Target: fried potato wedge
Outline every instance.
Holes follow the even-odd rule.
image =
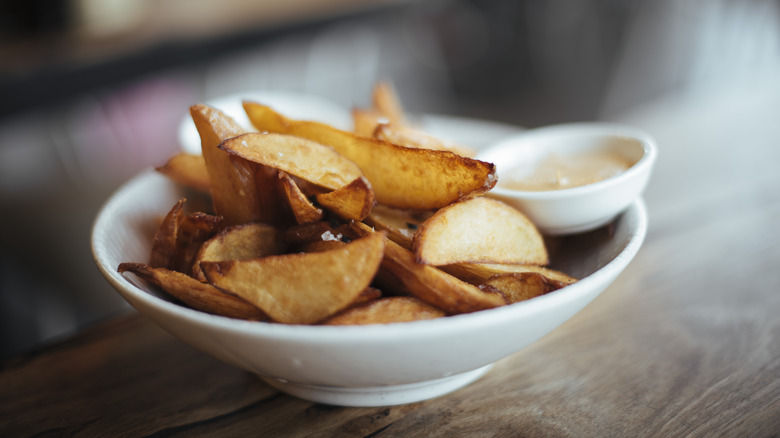
[[[519,211],[500,201],[485,197],[479,197],[452,204],[439,210],[421,225],[413,240],[413,249],[419,262],[436,266],[458,263],[495,263],[547,265],[548,255],[542,236],[533,223]]]
[[[465,146],[442,140],[417,129],[391,122],[377,124],[372,135],[378,139],[383,140],[406,147],[448,151],[452,152],[465,157],[473,157],[476,151]]]
[[[243,261],[202,262],[201,267],[209,282],[225,292],[239,296],[263,310],[273,321],[291,324],[309,324],[321,321],[348,306],[367,288],[375,276],[382,260],[386,239],[384,234],[374,233],[330,251],[279,255]]]
[[[278,174],[281,189],[295,219],[296,223],[301,224],[310,223],[320,221],[323,217],[324,213],[322,209],[314,205],[309,198],[305,195],[292,177],[285,172],[281,171]]]
[[[316,199],[321,206],[340,217],[347,220],[363,220],[370,212],[375,203],[375,198],[374,193],[368,180],[361,176],[350,183],[333,191],[317,194]]]
[[[377,111],[372,109],[354,108],[351,111],[353,123],[353,131],[355,134],[367,137],[372,137],[378,124],[388,121]]]
[[[531,272],[538,273],[553,281],[559,282],[564,285],[569,285],[574,283],[578,280],[563,272],[548,267],[533,265],[486,264],[467,263],[443,266],[439,267],[443,270],[463,280],[473,284],[480,284],[486,281],[493,276],[503,274]]]
[[[290,135],[269,133],[247,133],[223,142],[219,147],[224,151],[250,161],[283,171],[289,174],[330,190],[338,189],[361,177],[362,173],[359,167],[354,163],[329,147],[307,139]]]
[[[400,124],[405,124],[407,116],[397,92],[390,82],[382,81],[378,81],[374,86],[372,90],[372,104],[377,113],[390,122]]]
[[[273,180],[275,174],[264,169],[258,169],[256,165],[238,160],[218,147],[222,142],[245,132],[244,128],[222,112],[210,106],[199,104],[191,107],[190,112],[201,139],[202,153],[208,172],[215,213],[223,217],[226,225],[232,225],[256,221],[275,223],[279,221],[276,205],[278,201],[278,195]]]
[[[365,223],[376,229],[386,231],[389,239],[393,241],[406,249],[411,250],[413,237],[422,223],[432,215],[432,211],[421,211],[401,210],[381,205],[377,205],[372,209],[370,213],[364,220]]]
[[[201,246],[218,232],[221,226],[222,218],[201,212],[195,212],[182,217],[178,230],[176,241],[176,255],[173,269],[188,275],[192,274],[192,267],[196,256]]]
[[[204,158],[202,155],[186,153],[182,152],[173,156],[163,165],[156,168],[158,172],[165,175],[172,180],[179,184],[196,190],[203,193],[210,193],[211,188],[210,181]]]
[[[499,274],[490,278],[480,286],[481,289],[486,290],[498,291],[504,295],[510,304],[530,299],[553,291],[565,286],[563,283],[549,279],[541,274],[533,272],[524,272],[522,273],[515,273]]]
[[[371,184],[378,203],[398,208],[422,210],[440,208],[458,200],[478,195],[490,190],[497,181],[495,166],[490,163],[464,157],[448,151],[408,148],[372,138],[364,137],[351,132],[339,130],[328,125],[316,122],[290,120],[266,106],[251,102],[244,102],[244,107],[250,120],[258,130],[292,135],[305,138],[331,147],[357,165]]]
[[[184,214],[183,210],[186,199],[181,197],[166,215],[158,227],[153,238],[149,263],[152,268],[166,268],[173,269],[176,262],[176,252],[177,248],[176,241],[181,220]]]
[[[225,293],[209,284],[198,281],[193,278],[182,273],[163,268],[156,268],[140,263],[121,263],[118,268],[119,273],[132,272],[152,285],[166,292],[191,308],[213,314],[234,318],[263,321],[267,319],[266,315],[257,307],[240,298]]]
[[[200,263],[206,261],[247,260],[255,258],[281,254],[288,250],[289,244],[283,239],[283,233],[279,228],[266,224],[258,222],[231,226],[224,229],[201,245],[194,259],[192,266],[192,275],[196,280],[207,281],[200,267]]]
[[[383,324],[405,322],[438,318],[446,316],[444,312],[439,309],[428,304],[417,298],[399,296],[376,299],[348,309],[330,318],[322,324],[327,325],[356,325]]]
[[[386,289],[397,295],[412,295],[444,311],[448,314],[457,314],[468,313],[497,307],[507,304],[505,298],[500,294],[482,290],[442,271],[435,267],[418,263],[413,253],[388,239],[385,249],[384,258],[376,280]],[[377,233],[363,223],[354,222],[353,226],[358,233],[369,235]]]

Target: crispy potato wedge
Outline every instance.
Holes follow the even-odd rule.
[[[354,232],[348,224],[341,224],[321,221],[312,223],[296,225],[285,229],[284,234],[284,240],[293,245],[301,245],[319,241],[350,241],[359,236]]]
[[[157,288],[161,289],[190,307],[194,309],[213,314],[234,318],[263,321],[268,317],[257,307],[240,298],[224,293],[208,283],[203,283],[182,273],[163,268],[156,268],[140,263],[121,263],[118,268],[119,273],[132,272]]]
[[[422,210],[443,207],[455,201],[481,194],[491,189],[497,181],[494,164],[459,156],[451,152],[409,148],[372,138],[364,137],[351,132],[339,130],[328,125],[316,122],[290,120],[265,105],[244,101],[244,107],[250,120],[258,130],[299,136],[331,147],[357,165],[371,184],[378,203],[398,208]]]
[[[299,252],[320,252],[327,251],[342,247],[342,246],[348,244],[341,240],[319,240],[305,243],[298,246]]]
[[[186,199],[181,197],[166,215],[158,227],[153,238],[149,263],[152,268],[164,268],[173,269],[176,263],[177,240],[178,232],[184,212],[183,210]]]
[[[351,307],[367,302],[378,299],[382,297],[382,293],[379,289],[369,286],[361,292],[355,300],[350,306]]]
[[[219,230],[221,226],[222,218],[217,216],[209,215],[202,212],[195,212],[181,217],[181,222],[179,226],[176,241],[176,255],[173,269],[188,275],[192,275],[192,267],[196,256],[202,244],[215,235]]]
[[[359,167],[354,163],[329,147],[307,139],[290,135],[269,133],[247,133],[223,142],[219,147],[224,151],[252,162],[260,164],[283,171],[289,174],[330,190],[338,189],[361,177],[362,173]]]
[[[278,176],[280,183],[281,189],[295,219],[296,223],[301,224],[310,223],[320,221],[323,217],[324,213],[322,209],[314,205],[308,197],[303,193],[298,185],[290,175],[283,171],[279,171]]]
[[[204,158],[202,155],[192,154],[182,152],[173,156],[163,165],[156,168],[157,171],[179,184],[196,190],[203,193],[210,193],[211,188],[210,181]]]
[[[200,246],[192,264],[192,276],[199,281],[207,281],[200,267],[200,263],[206,261],[245,260],[266,256],[282,254],[288,249],[289,245],[283,238],[283,232],[276,227],[262,223],[256,222],[228,227],[206,241]]]
[[[388,239],[380,271],[377,275],[377,281],[386,289],[396,295],[412,295],[444,311],[448,314],[462,314],[501,306],[507,304],[505,298],[500,294],[489,291],[484,291],[473,285],[462,281],[432,266],[417,263],[414,254]],[[354,222],[353,226],[357,232],[367,236],[376,232],[363,223]]]
[[[448,151],[452,152],[465,157],[472,157],[476,154],[473,149],[437,138],[417,129],[391,122],[387,123],[377,123],[373,133],[373,137],[406,147]]]
[[[209,282],[225,292],[239,296],[263,310],[273,321],[291,324],[309,324],[321,321],[346,307],[355,300],[374,278],[382,260],[386,239],[383,234],[374,233],[333,250],[321,252],[288,254],[243,261],[202,262],[201,267]]]
[[[371,109],[353,108],[351,112],[353,123],[353,131],[355,134],[367,137],[372,137],[378,124],[387,121],[378,111]]]
[[[443,266],[439,267],[446,272],[472,284],[480,284],[486,281],[490,278],[496,275],[514,273],[535,272],[540,274],[553,281],[559,282],[564,285],[574,284],[578,280],[563,272],[548,267],[533,265],[486,264],[479,264],[463,263]]]
[[[485,197],[479,197],[452,204],[439,210],[421,225],[413,240],[413,249],[420,263],[438,266],[456,263],[495,263],[547,265],[548,255],[542,236],[533,223],[519,211],[500,201]]]
[[[322,324],[327,325],[356,325],[383,324],[414,321],[438,318],[446,316],[444,312],[437,308],[430,305],[415,297],[398,296],[376,299],[348,309],[330,318]]]
[[[362,221],[370,212],[375,203],[375,196],[370,184],[367,179],[361,176],[350,183],[338,189],[316,195],[317,202],[324,208],[344,219]]]
[[[215,213],[223,217],[226,225],[232,225],[256,221],[275,223],[279,222],[276,206],[278,196],[275,186],[271,181],[276,175],[264,169],[258,169],[256,165],[233,158],[218,147],[222,142],[246,131],[232,119],[220,111],[207,105],[199,104],[190,107],[190,113],[201,138],[202,153],[208,172]]]
[[[405,124],[406,120],[406,114],[401,102],[400,98],[391,83],[384,81],[378,81],[374,86],[372,90],[372,104],[374,110],[389,122],[400,124]]]
[[[365,223],[376,229],[386,231],[389,238],[406,249],[411,250],[413,237],[422,223],[432,215],[433,211],[423,211],[401,210],[381,205],[377,205],[372,209],[370,213],[364,220]]]
[[[547,293],[565,286],[563,283],[549,279],[541,274],[534,272],[525,272],[521,273],[514,273],[500,274],[493,276],[478,287],[484,290],[498,291],[504,295],[510,304],[530,299]]]

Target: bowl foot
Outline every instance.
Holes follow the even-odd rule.
[[[268,384],[281,391],[300,398],[320,403],[341,406],[364,407],[373,407],[406,404],[434,398],[457,390],[479,379],[492,368],[492,364],[471,371],[433,380],[408,384],[368,387],[343,387],[312,385],[289,382],[272,378],[262,377]]]

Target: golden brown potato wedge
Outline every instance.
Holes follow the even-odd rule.
[[[153,268],[147,265],[138,263],[121,263],[118,268],[119,273],[132,272],[157,288],[161,289],[190,307],[194,309],[213,314],[234,318],[263,321],[267,319],[266,315],[255,306],[240,298],[224,293],[213,286],[196,280],[182,273],[162,268]]]
[[[354,302],[349,306],[351,307],[367,302],[378,299],[382,297],[382,293],[379,289],[369,286],[361,292]]]
[[[317,202],[324,208],[344,219],[362,221],[370,212],[375,202],[375,198],[374,193],[368,180],[361,176],[350,183],[338,189],[316,195]]]
[[[202,155],[192,154],[182,152],[173,156],[163,165],[155,169],[172,180],[182,185],[204,193],[210,193],[211,187],[207,168],[204,159]]]
[[[479,197],[452,204],[439,210],[421,225],[413,240],[413,248],[419,262],[436,266],[458,263],[495,263],[544,265],[548,263],[548,255],[542,236],[533,223],[519,211],[500,201],[485,197]]]
[[[222,142],[245,132],[244,128],[239,125],[232,119],[220,111],[207,105],[198,104],[189,108],[192,118],[201,138],[202,153],[208,171],[215,214],[222,216],[226,225],[233,225],[256,221],[276,224],[285,222],[287,217],[279,206],[281,202],[280,195],[276,185],[276,171],[232,156],[218,147]]]
[[[492,277],[479,286],[481,289],[486,290],[498,291],[504,295],[510,304],[530,299],[547,293],[565,286],[563,283],[552,280],[538,273],[532,272],[524,272],[522,273],[515,273],[499,274]]]
[[[280,183],[281,189],[297,224],[302,224],[320,221],[323,217],[324,213],[322,209],[314,205],[311,201],[302,191],[294,179],[287,172],[279,171],[278,176]]]
[[[373,136],[377,126],[379,123],[387,121],[380,113],[375,110],[371,109],[353,108],[351,112],[353,123],[353,132],[358,135],[369,137]]]
[[[364,222],[376,229],[386,231],[389,238],[406,249],[411,250],[413,237],[422,223],[432,215],[433,211],[423,211],[401,210],[381,205],[377,205],[371,211],[369,215],[365,218]]]
[[[553,281],[559,282],[564,285],[574,284],[578,280],[563,272],[548,267],[533,265],[486,264],[478,264],[464,263],[444,266],[441,269],[463,280],[473,284],[481,284],[493,276],[501,274],[532,272],[538,273]]]
[[[166,215],[158,227],[153,238],[149,263],[154,268],[164,268],[173,269],[176,263],[176,256],[177,246],[176,242],[180,223],[184,214],[183,210],[186,199],[180,198],[177,202]]]
[[[285,229],[284,234],[284,239],[292,245],[303,245],[319,241],[348,241],[353,239],[359,237],[351,228],[348,224],[341,224],[322,221],[312,223],[296,225]]]
[[[375,138],[406,147],[448,151],[452,152],[465,157],[472,157],[476,154],[474,150],[465,146],[442,140],[417,129],[391,122],[389,123],[378,123],[375,128],[373,135]]]
[[[351,132],[339,130],[328,125],[316,122],[290,120],[265,105],[244,101],[244,107],[250,120],[258,130],[299,136],[332,147],[340,154],[357,164],[372,186],[378,203],[398,208],[422,210],[440,208],[458,200],[478,195],[490,190],[497,181],[494,164],[459,156],[451,152],[408,148],[372,138],[364,137]]]
[[[245,260],[266,256],[282,254],[288,249],[289,245],[283,238],[283,232],[279,229],[270,225],[257,222],[232,226],[224,229],[201,245],[194,259],[192,266],[192,275],[196,280],[207,281],[200,267],[200,263],[206,261]]]
[[[383,289],[391,292],[396,295],[412,295],[450,314],[470,313],[475,311],[498,307],[508,303],[502,295],[488,291],[484,291],[473,285],[462,281],[432,266],[417,263],[414,254],[388,239],[380,271],[377,275],[377,280]],[[366,235],[377,233],[363,223],[354,222],[355,231]]]
[[[225,141],[220,145],[220,149],[234,155],[255,163],[279,170],[317,185],[332,190],[340,188],[361,177],[362,173],[359,167],[354,163],[329,147],[307,139],[290,135],[269,133],[247,133]]]
[[[446,316],[443,311],[424,302],[418,298],[398,296],[376,299],[348,309],[330,318],[322,324],[327,325],[355,325],[384,324],[415,321],[438,318]]]
[[[201,267],[210,283],[225,292],[239,296],[260,308],[275,322],[292,324],[307,324],[319,322],[344,308],[354,301],[373,279],[381,262],[386,240],[384,234],[374,233],[330,251],[279,255],[244,261],[202,262]]]
[[[212,237],[219,231],[222,221],[221,217],[206,214],[202,212],[195,212],[182,217],[178,229],[176,240],[176,255],[173,269],[188,275],[192,275],[192,268],[196,255],[203,243]]]
[[[405,124],[407,116],[401,102],[400,98],[391,83],[384,81],[378,81],[374,86],[372,90],[372,101],[373,109],[385,119],[390,122],[398,124]]]

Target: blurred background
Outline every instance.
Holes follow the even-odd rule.
[[[780,90],[780,2],[773,0],[428,0],[223,0],[216,2],[201,0],[4,0],[0,7],[0,359],[28,350],[130,309],[97,272],[89,245],[92,222],[102,203],[122,182],[143,168],[161,164],[178,149],[177,126],[190,104],[246,90],[291,90],[321,95],[346,107],[368,104],[371,87],[379,79],[392,81],[409,112],[458,115],[529,127],[572,121],[615,120],[667,127],[714,106],[737,109],[707,123],[728,123],[736,110],[741,117],[752,117],[753,103]]]

